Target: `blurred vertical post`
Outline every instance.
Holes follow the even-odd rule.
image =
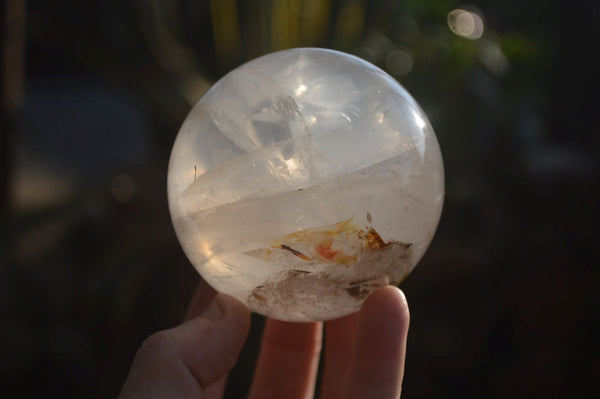
[[[237,4],[236,0],[211,0],[210,5],[214,39],[217,58],[220,64],[228,66],[234,63],[236,58],[240,56],[241,50],[240,26],[239,22]]]
[[[350,48],[355,41],[362,35],[365,22],[365,4],[360,0],[347,0],[341,4],[335,27],[334,40],[337,46],[343,49]]]
[[[0,44],[1,48],[0,61],[0,153],[0,213],[7,212],[9,204],[9,189],[11,174],[11,140],[15,127],[15,117],[22,104],[24,91],[25,57],[25,26],[26,0],[0,0]]]
[[[319,45],[324,39],[327,33],[327,26],[329,19],[331,4],[331,0],[274,0],[272,4],[271,27],[271,50],[280,50],[293,47],[302,46],[312,46]]]
[[[302,4],[300,26],[299,34],[300,46],[320,46],[325,41],[328,31],[328,27],[332,7],[331,0],[304,0]]]
[[[282,50],[288,48],[294,47],[298,44],[299,30],[299,9],[301,4],[299,0],[274,0],[272,6],[271,29],[272,29],[271,40],[271,50]]]

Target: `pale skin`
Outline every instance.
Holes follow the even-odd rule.
[[[369,296],[358,313],[323,323],[292,323],[267,319],[251,388],[249,398],[280,398],[301,399],[314,397],[320,350],[324,349],[323,379],[318,397],[326,399],[349,398],[399,398],[403,379],[409,318],[409,312],[404,294],[396,287],[387,285]],[[205,284],[201,284],[191,302],[183,324],[171,329],[155,333],[146,340],[138,351],[119,398],[193,398],[214,399],[222,397],[229,372],[236,362],[250,328],[250,314],[245,305],[232,297],[216,293]]]

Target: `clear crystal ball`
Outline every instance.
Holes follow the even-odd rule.
[[[421,108],[400,84],[377,67],[359,58],[336,51],[312,48],[301,48],[272,53],[246,63],[219,80],[193,108],[182,125],[173,147],[168,170],[168,194],[170,210],[176,233],[188,258],[206,281],[218,291],[234,296],[245,303],[254,311],[273,318],[290,321],[328,320],[355,312],[371,292],[386,284],[399,284],[415,267],[432,239],[440,217],[444,193],[444,177],[441,153],[433,129]]]

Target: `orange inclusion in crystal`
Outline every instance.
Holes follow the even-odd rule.
[[[330,260],[335,257],[339,252],[332,249],[330,245],[326,244],[322,244],[320,243],[315,246],[316,253],[317,252],[322,258]]]

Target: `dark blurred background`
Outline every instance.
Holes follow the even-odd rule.
[[[109,398],[117,396],[138,345],[151,333],[177,324],[199,279],[178,245],[169,217],[166,196],[166,173],[171,144],[189,109],[220,76],[249,59],[282,48],[304,46],[327,47],[353,53],[383,68],[400,81],[426,110],[437,133],[446,163],[446,205],[437,234],[421,264],[401,286],[409,299],[412,316],[403,398],[599,398],[600,354],[597,343],[600,336],[599,255],[600,190],[599,179],[600,131],[599,71],[600,5],[597,1],[519,0],[475,0],[465,5],[454,0],[359,1],[355,0],[125,0],[82,1],[0,0],[1,23],[0,220],[0,389],[3,397]],[[243,397],[249,385],[263,319],[253,315],[253,328],[238,365],[233,371],[226,397]]]

